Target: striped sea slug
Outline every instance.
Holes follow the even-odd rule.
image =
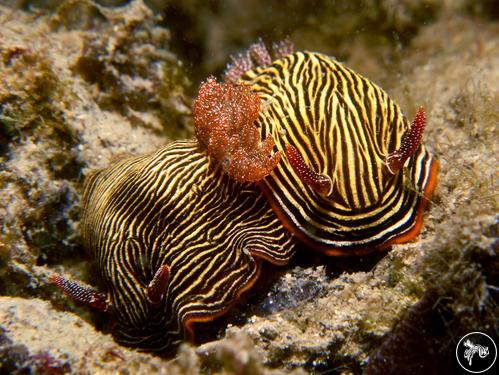
[[[410,241],[418,235],[422,227],[423,211],[435,187],[438,163],[421,143],[425,122],[425,112],[421,106],[411,125],[398,106],[381,88],[328,56],[309,52],[293,52],[289,41],[274,46],[274,60],[261,41],[252,46],[247,53],[234,58],[225,75],[226,84],[239,85],[250,88],[262,100],[262,110],[253,126],[260,130],[260,139],[271,139],[275,147],[275,154],[285,153],[278,164],[258,184],[284,226],[308,246],[331,255],[340,255],[369,252],[375,249],[385,249],[392,244]],[[208,83],[213,86],[212,81],[201,85],[201,92]]]
[[[295,237],[308,246],[330,255],[354,254],[385,248],[393,244],[412,240],[420,232],[424,208],[436,185],[437,163],[420,143],[425,125],[425,111],[420,108],[412,125],[383,90],[365,78],[323,54],[292,51],[292,45],[287,41],[274,46],[273,58],[261,42],[253,45],[247,53],[234,59],[225,76],[225,83],[217,83],[212,77],[202,84],[194,109],[197,140],[174,142],[155,153],[122,160],[87,177],[83,202],[82,232],[85,246],[96,256],[106,289],[105,293],[94,292],[56,275],[52,281],[75,299],[100,309],[111,311],[116,321],[115,335],[119,342],[150,350],[169,351],[184,338],[193,338],[193,324],[210,320],[224,313],[257,278],[261,259],[277,264],[286,264],[294,253]]]
[[[84,208],[81,228],[85,247],[93,252],[97,259],[106,290],[105,294],[86,289],[59,276],[54,276],[53,281],[74,299],[111,313],[115,320],[114,336],[121,343],[149,350],[168,351],[185,338],[193,340],[193,324],[211,320],[227,311],[243,291],[247,290],[258,277],[261,259],[280,265],[286,264],[294,253],[293,237],[281,225],[257,187],[247,183],[234,183],[194,140],[173,142],[154,153],[122,160],[87,177],[83,200]]]

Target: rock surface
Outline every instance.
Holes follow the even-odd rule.
[[[161,360],[146,354],[142,354],[119,347],[109,335],[103,335],[96,331],[92,326],[75,315],[54,310],[49,302],[36,299],[24,299],[16,297],[0,297],[0,320],[2,324],[0,331],[0,356],[4,359],[1,369],[3,373],[32,369],[41,373],[91,373],[97,371],[108,374],[125,371],[129,373],[169,373],[166,364]]]
[[[167,30],[156,25],[156,17],[143,3],[138,2],[118,11],[101,8],[88,2],[69,2],[48,16],[0,8],[1,33],[0,50],[1,153],[0,168],[0,224],[3,229],[0,235],[0,292],[12,295],[41,295],[48,272],[46,267],[69,261],[68,267],[84,261],[79,242],[78,228],[79,214],[79,197],[84,174],[90,169],[106,166],[112,159],[127,154],[136,154],[155,150],[177,134],[191,134],[190,127],[183,117],[191,112],[184,102],[184,93],[188,80],[182,73],[181,62],[168,50],[169,34]],[[74,272],[81,273],[81,263]]]
[[[181,346],[174,361],[152,356],[119,346],[110,336],[96,331],[94,327],[73,314],[54,310],[49,302],[37,299],[27,299],[16,297],[0,297],[0,373],[22,373],[26,372],[44,374],[150,374],[195,374],[210,369],[225,368],[229,373],[240,374],[264,374],[277,375],[283,372],[265,368],[258,354],[253,349],[252,341],[243,335],[236,336],[219,344],[211,351],[209,360],[197,356],[193,348],[186,345]],[[299,369],[292,374],[304,374]]]

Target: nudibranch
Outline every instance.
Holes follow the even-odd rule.
[[[425,122],[425,110],[420,107],[411,125],[397,104],[377,85],[331,58],[320,53],[294,52],[290,41],[274,45],[274,57],[260,40],[245,53],[233,59],[220,86],[235,86],[261,98],[261,108],[252,126],[259,131],[259,137],[265,144],[262,148],[271,167],[266,169],[264,176],[256,181],[284,226],[306,245],[330,255],[344,255],[369,252],[375,249],[386,249],[392,244],[410,241],[418,235],[422,226],[424,209],[436,185],[438,163],[421,143]],[[194,113],[195,121],[198,116],[196,109],[200,102],[204,107],[211,105],[213,112],[225,114],[214,94],[212,104],[205,100],[207,91],[215,91],[213,78],[202,84]],[[211,121],[213,134],[221,129],[217,121]],[[199,140],[206,145],[206,136]],[[204,120],[199,116],[196,126]]]
[[[196,140],[174,142],[154,153],[122,160],[87,177],[85,184],[81,229],[85,247],[91,250],[96,256],[106,290],[100,294],[58,276],[53,276],[53,282],[76,300],[111,313],[116,323],[114,333],[118,342],[153,351],[168,351],[185,338],[194,338],[194,324],[211,320],[227,311],[240,295],[252,285],[258,276],[262,259],[278,265],[287,264],[294,251],[294,238],[282,226],[265,198],[254,184],[234,182],[208,154]]]

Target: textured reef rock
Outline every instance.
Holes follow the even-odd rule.
[[[101,374],[184,374],[188,375],[208,371],[215,372],[225,369],[227,373],[242,374],[259,374],[280,375],[282,371],[268,369],[263,365],[260,357],[253,347],[253,343],[248,337],[241,335],[226,339],[212,348],[208,356],[198,356],[192,347],[185,345],[180,347],[175,361],[169,361],[119,346],[110,336],[96,331],[94,327],[73,314],[54,310],[49,302],[36,299],[26,299],[15,297],[0,297],[0,373],[16,373],[63,374],[69,373],[82,374],[96,373]],[[300,375],[305,373],[297,368],[292,374]]]
[[[0,7],[0,295],[0,373],[19,370],[43,373],[194,373],[275,374],[286,372],[370,373],[375,374],[415,372],[442,373],[452,367],[455,344],[468,331],[479,330],[495,334],[499,280],[497,174],[499,99],[499,44],[493,2],[457,1],[451,6],[436,1],[370,2],[358,13],[353,5],[326,11],[322,2],[293,2],[294,12],[307,17],[270,18],[273,2],[253,1],[246,12],[236,8],[236,2],[185,2],[174,7],[185,28],[175,24],[169,12],[161,22],[140,0],[114,10],[86,1],[68,1],[48,14]],[[421,235],[413,244],[396,245],[390,253],[349,259],[327,258],[302,249],[293,269],[283,270],[267,288],[253,289],[242,304],[218,326],[219,339],[198,346],[182,345],[174,359],[162,359],[121,347],[100,330],[103,318],[90,315],[60,295],[47,281],[51,272],[58,271],[73,279],[96,282],[79,240],[79,201],[82,179],[89,169],[105,166],[120,155],[152,151],[171,139],[191,136],[190,111],[193,93],[189,89],[190,81],[198,82],[215,69],[221,69],[230,54],[242,49],[262,35],[272,41],[289,33],[299,49],[316,50],[341,57],[347,64],[381,84],[409,115],[423,104],[428,114],[425,142],[440,162],[439,183]],[[201,66],[188,76],[169,46],[173,43],[186,57],[196,48]],[[29,9],[30,2],[20,2]]]
[[[20,370],[30,370],[40,373],[54,374],[75,373],[89,373],[97,371],[110,374],[126,370],[130,373],[144,372],[148,371],[156,373],[168,373],[164,362],[146,354],[140,354],[118,346],[109,335],[98,334],[92,326],[75,315],[63,312],[55,311],[49,302],[36,299],[23,299],[15,297],[0,297],[0,320],[3,324],[0,328],[0,357],[4,359],[0,368],[4,374]]]
[[[67,267],[73,267],[81,258],[78,233],[79,209],[78,204],[83,172],[90,168],[102,167],[121,154],[152,151],[177,134],[191,134],[190,125],[185,120],[190,108],[184,104],[184,91],[188,83],[180,63],[168,49],[169,35],[167,30],[158,26],[156,17],[139,1],[119,11],[108,10],[86,2],[67,2],[52,14],[46,16],[0,8],[1,39],[0,44],[0,184],[2,191],[0,199],[0,223],[3,229],[0,235],[0,290],[2,294],[20,295],[39,295],[46,279],[48,265],[60,264],[69,259]]]
[[[66,2],[53,13],[24,12],[0,6],[0,226],[0,295],[51,298],[64,310],[79,309],[48,284],[48,278],[55,270],[73,279],[96,280],[95,273],[89,271],[89,260],[81,247],[78,227],[80,214],[79,201],[84,174],[90,169],[106,166],[111,160],[124,154],[135,154],[155,150],[175,136],[192,134],[184,92],[189,84],[180,62],[168,48],[170,37],[168,30],[159,26],[157,17],[140,1],[116,11],[100,7],[90,2]],[[0,301],[0,373],[10,373],[15,370],[52,374],[109,369],[108,374],[129,367],[131,373],[148,373],[161,367],[148,357],[120,355],[121,350],[94,353],[95,344],[105,342],[116,348],[110,337],[104,338],[76,315],[56,313],[45,301],[3,297]],[[81,345],[67,342],[68,338],[81,338]],[[126,363],[133,357],[136,364],[137,372]],[[30,338],[40,340],[34,345]]]

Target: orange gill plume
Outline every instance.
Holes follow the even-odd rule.
[[[221,163],[222,167],[233,180],[240,182],[261,180],[275,168],[281,158],[281,151],[273,153],[274,138],[270,135],[262,141],[260,130],[255,123],[258,118],[261,108],[261,98],[256,94],[251,92],[248,86],[229,83],[217,83],[214,77],[209,77],[200,87],[198,96],[194,106],[194,119],[196,135],[200,143],[207,148],[209,155]]]

